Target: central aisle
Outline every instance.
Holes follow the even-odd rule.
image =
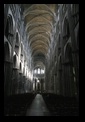
[[[43,99],[42,95],[39,94],[38,93],[30,106],[27,110],[26,116],[50,116],[50,113],[46,106],[46,105]]]

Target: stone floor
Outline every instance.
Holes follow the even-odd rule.
[[[7,116],[79,116],[79,103],[76,98],[72,97],[64,97],[62,96],[49,93],[38,94],[30,93],[25,93],[27,94],[23,94],[13,95],[5,98],[4,107],[4,115]]]
[[[48,109],[47,108],[47,107],[43,99],[42,95],[38,94],[37,94],[35,98],[29,108],[27,109],[26,116],[51,116],[51,115]]]

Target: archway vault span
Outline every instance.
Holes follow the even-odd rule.
[[[37,17],[33,17],[29,22],[29,19],[28,18],[30,17],[26,18],[25,22],[26,20],[26,28],[31,24],[36,22],[43,23],[41,22],[45,23],[49,23],[51,27],[52,25],[53,27],[53,23],[51,19],[51,21],[46,18],[47,17],[41,16],[35,16]]]
[[[47,48],[49,48],[49,46],[45,43],[42,41],[37,41],[33,43],[29,46],[32,48],[35,46],[39,45],[43,46]]]
[[[48,20],[48,21],[52,21],[53,23],[54,19],[54,15],[53,17],[49,12],[40,10],[36,11],[37,10],[33,11],[28,11],[30,12],[26,15],[28,16],[25,16],[25,19],[27,19],[29,23],[34,19],[37,17],[42,17]]]
[[[37,40],[41,40],[46,41],[46,44],[47,42],[49,46],[51,41],[51,40],[45,36],[41,34],[38,34],[34,36],[30,39],[29,40],[28,42],[29,44],[33,41]]]
[[[31,55],[32,57],[41,53],[41,54],[45,55],[46,58],[47,54],[46,54],[45,50],[38,50],[40,49],[37,50],[32,52]]]
[[[45,4],[34,4],[32,5],[25,10],[24,12],[24,16],[26,16],[27,15],[29,11],[36,10],[42,10],[47,11],[54,16],[54,12]],[[25,3],[24,6],[26,5]],[[54,5],[55,5],[55,4],[54,3]]]
[[[52,32],[51,28],[44,26],[38,26],[33,28],[29,31],[28,32],[29,37],[32,33],[34,33],[39,32],[37,33],[41,32],[45,32],[46,33],[47,32],[50,36],[51,34],[51,30]]]
[[[44,52],[46,54],[48,50],[49,49],[44,48],[46,47],[40,46],[41,47],[37,46],[32,49],[32,53],[39,51]]]
[[[49,48],[51,43],[54,27],[56,20],[56,4],[36,4],[28,5],[24,4],[24,12],[23,16],[25,20],[25,24],[26,28],[25,28],[26,30],[28,42],[31,49],[31,55],[34,62],[35,63],[37,61],[45,61],[47,59],[48,53]]]
[[[28,23],[27,22],[25,30],[27,31],[27,28],[29,31],[29,28],[33,28],[39,26],[45,26],[46,27],[47,26],[51,28],[53,28],[53,25],[52,25],[47,22],[37,22],[33,23],[30,24]]]

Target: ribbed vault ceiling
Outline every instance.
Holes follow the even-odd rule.
[[[52,34],[55,21],[56,15],[55,17],[56,4],[23,4],[24,9],[24,13],[23,15],[25,20],[26,30],[28,38],[28,42],[31,48],[32,52],[32,56],[34,61],[34,65],[35,67],[38,66],[38,67],[42,65],[42,66],[45,65],[45,61],[51,41]]]

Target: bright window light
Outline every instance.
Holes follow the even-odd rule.
[[[40,74],[40,68],[38,68],[38,74]]]
[[[39,83],[39,80],[36,81]]]
[[[37,72],[36,68],[34,71],[35,75]]]
[[[16,54],[14,50],[13,56],[14,55]]]
[[[46,71],[41,69],[41,74],[44,74],[45,72]]]

